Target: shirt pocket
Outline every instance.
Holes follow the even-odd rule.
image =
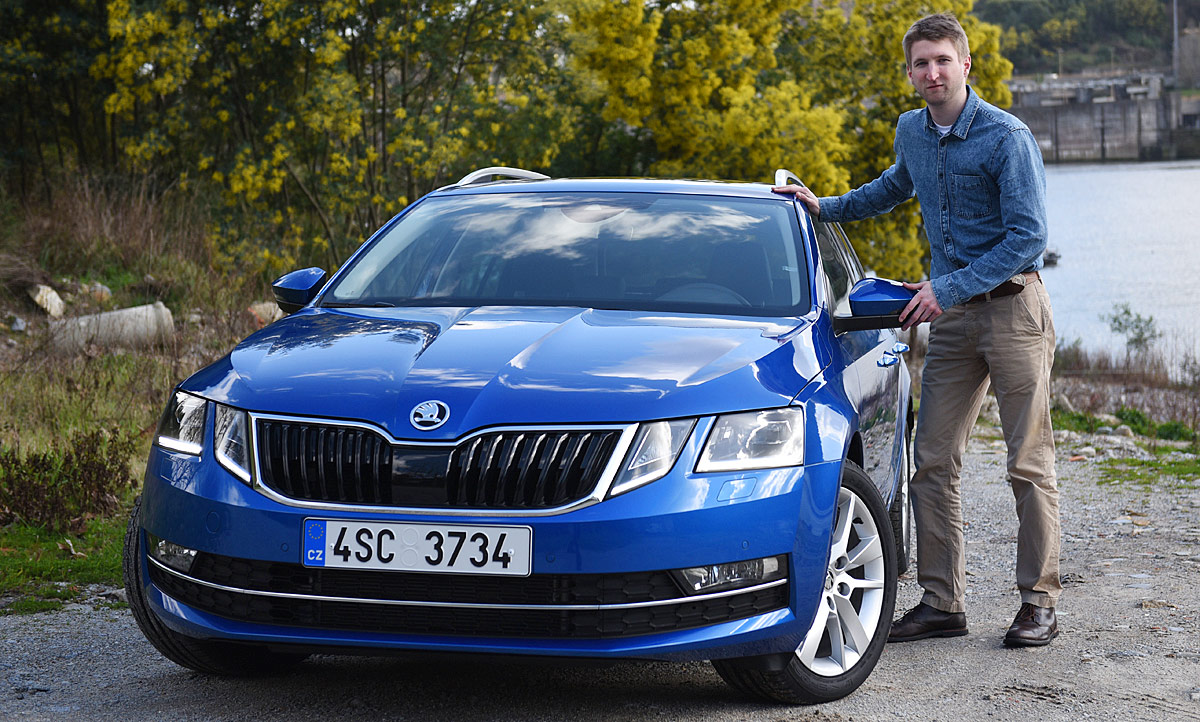
[[[983,176],[950,173],[950,191],[952,207],[956,216],[963,219],[981,218],[994,214],[996,210],[993,204],[993,195],[987,182]]]

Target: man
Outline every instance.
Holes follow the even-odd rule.
[[[1050,302],[1038,275],[1046,245],[1045,182],[1040,151],[1030,131],[1019,119],[981,100],[967,82],[971,64],[966,34],[953,15],[935,14],[918,20],[903,37],[908,77],[927,107],[902,114],[896,126],[895,163],[877,179],[840,197],[817,198],[808,188],[793,185],[774,188],[777,192],[795,194],[820,221],[854,221],[886,212],[916,193],[931,248],[930,280],[904,285],[917,293],[900,315],[904,329],[932,321],[915,439],[915,473],[910,484],[916,526],[918,582],[925,590],[920,604],[892,623],[889,642],[965,635],[965,565],[960,488],[961,457],[990,379],[997,399],[1008,452],[1007,468],[1019,520],[1016,574],[1022,605],[1003,642],[1010,646],[1039,646],[1049,643],[1058,633],[1054,607],[1060,594],[1058,501],[1050,411],[1049,377],[1055,343]]]

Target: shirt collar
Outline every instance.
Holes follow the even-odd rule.
[[[954,135],[964,140],[967,138],[969,129],[980,104],[980,99],[971,86],[967,85],[967,100],[963,109],[953,125],[948,135]],[[936,134],[938,130],[927,107],[925,111],[927,129]]]

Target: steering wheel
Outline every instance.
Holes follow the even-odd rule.
[[[746,298],[732,289],[719,284],[708,282],[694,282],[679,286],[659,296],[657,300],[709,303],[731,302],[739,305],[748,306],[752,305]]]

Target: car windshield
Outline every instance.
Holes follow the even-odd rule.
[[[522,193],[436,196],[421,203],[357,258],[323,295],[322,306],[414,306],[544,305],[745,315],[802,315],[810,308],[809,286],[797,219],[791,204],[766,200],[697,195],[628,193]]]

